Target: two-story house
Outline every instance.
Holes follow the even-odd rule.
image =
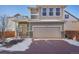
[[[33,38],[63,38],[64,36],[64,31],[63,33],[64,29],[64,17],[63,19],[64,14],[63,16],[65,6],[61,5],[62,6],[58,5],[59,6],[55,5],[39,5],[34,8],[31,8],[30,6],[29,10],[30,8],[31,18],[30,22],[31,24],[33,34]]]

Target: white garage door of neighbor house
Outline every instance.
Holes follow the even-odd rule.
[[[33,37],[36,38],[61,38],[61,34],[60,27],[34,27],[33,30]]]

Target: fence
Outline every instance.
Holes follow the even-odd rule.
[[[5,39],[6,38],[11,37],[15,37],[15,31],[5,31],[4,34]],[[2,36],[2,32],[0,32],[0,39]]]

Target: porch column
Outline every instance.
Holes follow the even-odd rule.
[[[20,37],[19,36],[19,32],[18,34],[19,31],[18,22],[15,22],[16,32],[16,38]]]
[[[31,29],[30,23],[28,23],[29,27],[28,25],[28,36],[30,39],[30,27]]]

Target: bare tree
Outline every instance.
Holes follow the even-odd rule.
[[[1,16],[1,27],[2,31],[1,34],[2,32],[1,37],[3,43],[5,40],[5,30],[7,26],[8,22],[8,20],[6,16]]]

